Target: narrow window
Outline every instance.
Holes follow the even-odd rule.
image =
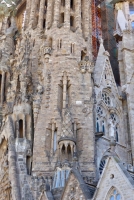
[[[96,128],[97,132],[99,132],[99,126],[98,117],[97,119]]]
[[[65,154],[65,145],[63,143],[62,150],[62,154]]]
[[[70,155],[71,153],[71,148],[70,143],[67,148],[67,154]]]
[[[118,132],[118,128],[116,126],[116,135],[115,136],[116,142],[119,142]]]
[[[4,95],[3,93],[4,97],[4,101],[6,101],[6,87],[7,77],[7,73],[5,73],[4,88]]]
[[[62,39],[60,39],[59,42],[59,49],[63,48],[62,47]]]
[[[45,1],[44,14],[46,14],[47,10],[47,4],[48,4],[47,0]]]
[[[103,120],[102,125],[102,132],[105,133],[105,125]]]
[[[47,2],[48,4],[47,0],[45,2],[46,9],[47,7]]]
[[[46,25],[46,19],[44,19],[43,24],[43,29],[45,29]]]
[[[57,147],[57,130],[55,130],[54,133],[54,138],[53,145],[54,153],[56,151]]]
[[[112,200],[121,200],[122,198],[118,191],[114,188],[111,193],[109,198],[107,199]]]
[[[27,156],[26,159],[27,172],[28,175],[30,175],[31,169],[31,160],[30,156]]]
[[[71,0],[70,3],[70,8],[73,9],[74,9],[74,0]]]
[[[86,54],[82,49],[81,54],[81,60],[85,60],[84,59],[86,55]]]
[[[61,0],[61,6],[65,7],[65,0]]]
[[[19,120],[19,138],[23,138],[23,120]]]
[[[73,27],[74,27],[74,17],[72,16],[70,16],[70,26]]]
[[[64,13],[61,13],[61,19],[60,20],[62,25],[64,22]]]

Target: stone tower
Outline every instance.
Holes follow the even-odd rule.
[[[115,9],[115,17],[119,17],[114,34],[117,42],[119,42],[119,62],[121,82],[121,87],[116,84],[110,63],[109,54],[104,48],[102,39],[100,37],[100,46],[96,62],[93,57],[92,52],[92,13],[91,9],[92,5],[90,0],[21,0],[16,4],[11,0],[1,1],[0,0],[0,123],[0,200],[89,200],[87,199],[111,200],[112,196],[120,200],[123,195],[125,199],[133,200],[126,190],[133,194],[131,185],[134,185],[134,169],[132,165],[134,159],[133,122],[133,91],[133,75],[129,69],[133,69],[133,33],[128,15],[128,2],[116,4]],[[9,10],[3,15],[5,7]],[[132,26],[134,20],[133,15],[131,17]],[[130,43],[126,42],[128,37],[130,38]]]
[[[29,20],[25,25],[27,31],[33,29],[33,37],[35,37],[35,32],[38,36],[35,40],[35,45],[40,47],[41,64],[37,67],[42,78],[40,84],[43,88],[42,99],[40,103],[40,107],[37,118],[34,125],[34,137],[33,158],[32,173],[37,175],[41,172],[45,175],[53,175],[57,165],[62,168],[62,164],[66,161],[71,168],[76,158],[83,175],[86,170],[86,176],[92,176],[95,171],[94,160],[94,138],[93,134],[94,130],[93,119],[93,98],[92,100],[93,90],[91,76],[93,68],[92,58],[91,31],[91,13],[90,8],[91,2],[86,0],[84,1],[65,0],[61,1],[48,1],[43,0],[31,2],[31,8],[30,12],[28,2],[26,12],[30,13]],[[36,102],[33,109],[36,109]],[[87,160],[86,154],[89,155]]]
[[[2,107],[2,118],[6,121],[7,127],[7,131],[10,127],[9,137],[11,141],[11,148],[9,148],[9,156],[12,158],[10,162],[14,167],[10,175],[13,180],[12,185],[12,193],[13,199],[42,199],[44,189],[38,189],[44,187],[49,188],[53,191],[54,199],[60,199],[60,195],[72,168],[77,168],[87,183],[95,181],[95,149],[93,105],[94,105],[93,94],[93,81],[91,76],[93,71],[94,65],[92,57],[92,42],[91,1],[87,0],[32,0],[30,1],[22,1],[18,3],[16,19],[13,17],[5,17],[1,28],[1,35],[6,33],[6,37],[3,41],[3,50],[1,52],[1,71],[0,78],[2,84],[1,91],[1,105],[6,107]],[[5,128],[1,127],[4,135]]]

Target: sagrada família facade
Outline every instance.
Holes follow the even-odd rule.
[[[114,7],[115,29],[113,30],[113,37],[116,41],[118,54],[118,66],[120,77],[120,84],[116,83],[112,68],[110,61],[110,53],[104,48],[102,36],[99,40],[99,48],[97,56],[95,60],[93,56],[92,33],[92,0],[21,0],[16,5],[13,0],[11,5],[15,7],[16,14],[11,14],[11,12],[0,18],[0,200],[134,200],[134,84],[134,34],[133,30],[134,12],[134,0],[126,1],[114,0],[110,2]],[[5,0],[1,0],[0,5],[5,6],[9,9],[12,6]]]

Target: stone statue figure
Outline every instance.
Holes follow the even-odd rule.
[[[110,119],[109,122],[109,135],[110,137],[114,137],[115,135],[115,127],[114,123],[112,119]]]

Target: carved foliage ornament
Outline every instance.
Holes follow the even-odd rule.
[[[81,73],[86,73],[87,72],[92,73],[93,72],[94,64],[95,63],[88,61],[90,60],[87,61],[84,60],[80,61],[79,65],[79,69]]]

